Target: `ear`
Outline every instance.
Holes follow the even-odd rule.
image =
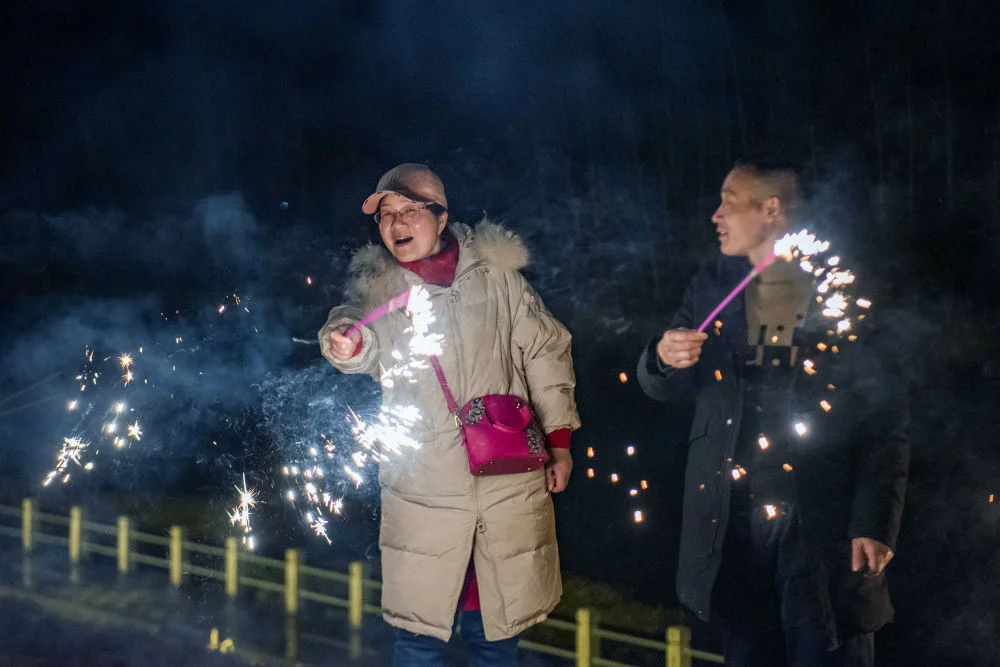
[[[444,211],[438,218],[437,232],[440,237],[441,232],[442,233],[446,226],[448,218],[448,211]]]
[[[783,213],[783,208],[780,199],[773,195],[764,201],[762,207],[763,212],[769,217],[777,217]]]

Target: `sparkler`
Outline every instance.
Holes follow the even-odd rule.
[[[376,308],[350,329],[346,335],[349,337],[369,323],[389,313],[401,308],[406,308],[414,292],[420,290],[426,292],[426,290],[422,290],[421,286],[415,286],[395,296],[385,303]]]
[[[697,329],[701,333],[729,303],[747,287],[751,281],[779,257],[791,262],[796,257],[802,257],[800,265],[805,270],[812,272],[814,267],[808,262],[808,258],[829,248],[829,243],[817,240],[815,236],[805,230],[792,234],[787,234],[775,243],[773,251],[760,263],[752,268],[748,275],[713,309]]]
[[[304,518],[315,535],[331,542],[329,519],[343,511],[343,497],[330,490],[330,477],[339,487],[345,482],[357,490],[364,486],[371,469],[392,457],[421,447],[415,435],[423,419],[422,413],[416,406],[383,404],[373,419],[365,419],[349,406],[346,418],[353,440],[336,444],[325,435],[320,435],[324,447],[309,446],[307,456],[285,465],[283,471],[289,483],[298,486],[298,490],[288,489],[285,494],[290,502],[305,504]],[[392,389],[398,382],[415,383],[422,377],[419,372],[430,368],[429,357],[443,352],[444,336],[433,331],[436,320],[429,293],[421,284],[403,292],[373,311],[350,329],[348,336],[377,318],[403,308],[411,323],[402,332],[410,336],[405,347],[390,352],[394,362],[391,367],[381,369],[380,382],[384,390]]]

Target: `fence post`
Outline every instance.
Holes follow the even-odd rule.
[[[287,614],[294,615],[298,614],[299,591],[299,567],[301,559],[301,551],[297,549],[287,549],[285,556],[285,609]]]
[[[82,548],[82,508],[78,506],[74,506],[70,508],[69,539],[69,557],[72,565],[76,565],[80,559]]]
[[[683,626],[670,626],[667,630],[667,638],[666,667],[691,667],[691,662],[690,647],[691,637],[690,628]]]
[[[594,634],[598,621],[596,613],[586,608],[578,608],[576,614],[576,667],[590,667],[594,658],[599,657],[600,651],[599,640]]]
[[[352,629],[361,629],[363,624],[364,588],[364,580],[365,572],[364,563],[355,561],[350,563],[349,570],[349,584],[348,588],[349,606],[349,627]]]
[[[169,540],[170,581],[172,585],[176,587],[180,587],[182,583],[183,547],[183,532],[180,526],[171,526],[169,533]]]
[[[349,652],[351,659],[358,660],[363,656],[362,631],[365,599],[364,582],[366,574],[366,569],[363,562],[356,561],[350,563],[348,588],[349,610],[348,618],[350,631]]]
[[[126,574],[129,569],[130,545],[130,531],[129,520],[127,516],[119,516],[117,526],[117,555],[118,569],[119,573]]]
[[[225,588],[227,596],[232,599],[236,598],[238,593],[238,540],[234,537],[227,537],[225,543]]]
[[[24,551],[30,552],[33,548],[34,540],[34,507],[33,500],[29,498],[24,498],[22,505],[22,543]]]

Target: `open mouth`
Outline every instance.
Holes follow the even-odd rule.
[[[394,239],[394,245],[397,247],[405,246],[409,244],[409,243],[413,241],[413,237],[409,236],[406,236]]]

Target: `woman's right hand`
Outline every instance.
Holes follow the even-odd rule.
[[[360,330],[356,330],[349,335],[347,335],[351,328],[348,324],[331,331],[329,336],[331,347],[331,355],[338,361],[346,361],[353,356],[361,339],[361,334]]]

